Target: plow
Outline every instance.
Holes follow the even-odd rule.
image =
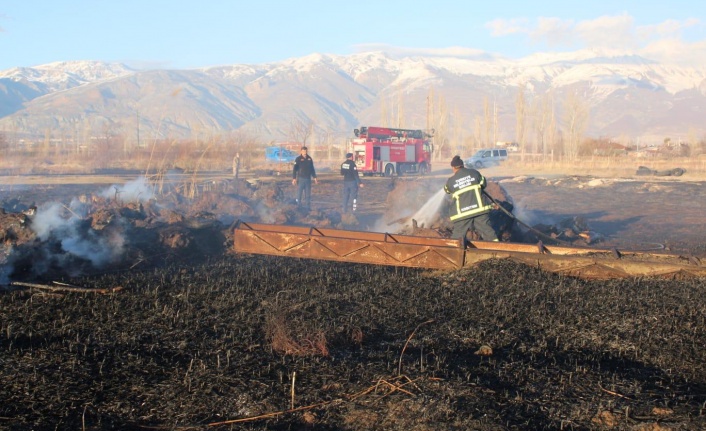
[[[706,266],[698,257],[659,252],[553,245],[541,243],[531,244],[504,242],[468,241],[447,238],[427,237],[299,226],[289,226],[253,223],[238,221],[234,229],[234,252],[244,253],[380,265],[397,266],[438,270],[457,270],[473,266],[492,259],[509,259],[549,272],[586,279],[609,279],[639,277],[706,277]]]

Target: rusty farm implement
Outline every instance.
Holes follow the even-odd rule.
[[[697,258],[673,254],[601,248],[560,246],[501,242],[472,241],[464,247],[461,240],[309,227],[248,223],[239,221],[234,228],[234,252],[312,259],[446,270],[454,270],[472,266],[489,259],[510,259],[540,268],[546,271],[587,279],[606,279],[636,277],[671,277],[706,276],[706,266]]]

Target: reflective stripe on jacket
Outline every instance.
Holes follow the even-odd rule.
[[[450,208],[450,220],[453,221],[473,217],[488,212],[492,209],[492,204],[486,202],[483,195],[482,191],[485,187],[486,183],[485,177],[474,169],[463,168],[459,170],[449,179],[444,187],[445,192],[452,195],[453,202]]]

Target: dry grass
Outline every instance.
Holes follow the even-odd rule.
[[[630,178],[636,176],[637,169],[642,165],[654,170],[667,170],[677,168],[684,168],[686,172],[682,177],[656,177],[661,179],[706,180],[706,156],[697,157],[653,158],[611,157],[586,157],[573,161],[523,161],[515,156],[500,166],[492,168],[492,176],[544,175],[582,175]]]
[[[72,155],[38,154],[22,156],[18,154],[3,154],[0,158],[0,172],[5,175],[59,175],[90,174],[102,169],[153,171],[163,173],[172,168],[180,168],[185,172],[230,172],[236,152],[240,155],[242,171],[257,170],[265,166],[263,147],[249,141],[236,146],[221,142],[193,144],[177,144],[172,141],[165,141],[141,150],[136,150],[129,153],[117,152],[110,157],[98,158],[83,154]],[[573,161],[558,159],[539,160],[513,153],[509,160],[497,167],[485,168],[484,171],[493,176],[542,175],[584,175],[618,177],[633,177],[640,165],[656,170],[665,170],[679,167],[686,170],[683,180],[706,180],[706,154],[689,157],[660,156],[639,158],[631,154],[627,156],[585,156]],[[313,154],[319,172],[336,172],[343,158],[326,151],[319,151]],[[433,163],[434,171],[449,169],[445,159]]]
[[[283,314],[273,313],[268,315],[265,325],[265,332],[273,351],[283,354],[297,356],[318,356],[329,357],[329,353],[328,344],[326,336],[323,332],[317,330],[302,334],[295,335],[293,327],[296,323],[288,320]]]

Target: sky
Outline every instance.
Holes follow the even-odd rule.
[[[271,63],[316,53],[342,55],[371,51],[384,51],[394,55],[439,55],[472,56],[482,52],[517,60],[537,52],[560,52],[584,49],[616,49],[638,54],[654,60],[706,68],[706,2],[696,0],[640,1],[593,0],[569,1],[383,0],[299,0],[0,0],[0,70],[16,67],[30,67],[58,61],[93,60],[122,63],[137,69],[191,69],[222,65]]]

